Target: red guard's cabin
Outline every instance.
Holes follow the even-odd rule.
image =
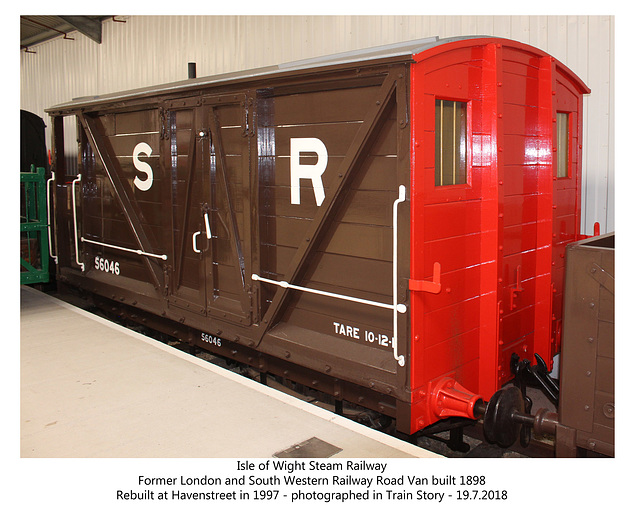
[[[436,46],[416,55],[411,75],[412,161],[411,206],[411,383],[413,387],[410,433],[451,414],[470,415],[475,396],[456,414],[457,393],[449,392],[445,378],[450,378],[466,389],[487,399],[510,378],[511,354],[533,361],[536,352],[549,364],[560,348],[565,246],[579,238],[580,226],[583,94],[590,91],[576,75],[551,56],[535,48],[510,40],[482,38],[460,40]]]

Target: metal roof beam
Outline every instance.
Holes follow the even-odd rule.
[[[86,16],[58,16],[71,25],[81,33],[101,45],[102,37],[102,22]]]

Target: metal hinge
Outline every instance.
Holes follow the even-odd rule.
[[[160,138],[167,140],[170,136],[169,115],[167,110],[161,107],[159,110],[161,127]]]
[[[518,265],[516,269],[516,282],[515,287],[510,287],[510,310],[515,309],[516,305],[516,298],[519,292],[525,291],[521,283],[521,265]]]

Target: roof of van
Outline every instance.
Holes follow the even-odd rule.
[[[477,35],[445,38],[433,37],[391,44],[321,56],[253,69],[191,79],[175,82],[95,96],[88,96],[75,98],[70,102],[61,104],[46,110],[47,113],[54,113],[85,106],[93,105],[128,99],[141,98],[158,94],[164,94],[197,87],[250,80],[266,76],[275,76],[287,73],[359,63],[396,60],[411,60],[413,56],[440,45],[447,44],[454,42],[475,39],[500,39],[492,36]]]
[[[145,96],[156,93],[164,93],[178,91],[183,88],[189,88],[200,85],[219,84],[227,82],[250,79],[270,75],[276,75],[281,73],[361,62],[365,62],[393,58],[410,57],[434,46],[453,41],[466,39],[471,37],[461,37],[440,39],[436,36],[422,39],[379,46],[289,62],[281,64],[192,79],[95,96],[87,96],[75,98],[71,101],[53,107],[45,112],[74,108],[82,105],[86,105]]]

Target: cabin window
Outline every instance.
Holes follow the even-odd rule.
[[[466,163],[467,152],[466,140],[467,134],[467,106],[465,102],[442,100],[436,100],[435,137],[435,186],[466,184],[467,161]]]
[[[569,167],[570,139],[569,124],[570,114],[558,112],[556,121],[557,129],[557,159],[556,176],[559,178],[569,177]]]

